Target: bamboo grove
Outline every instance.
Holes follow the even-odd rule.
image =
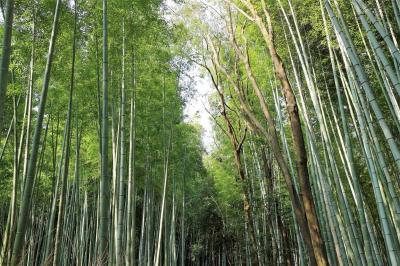
[[[0,134],[0,265],[337,265],[400,265],[400,48],[400,0],[200,0],[169,1],[155,0],[2,0],[1,5]],[[212,92],[204,109],[212,120],[213,143],[204,143],[202,124],[188,120],[186,110],[196,98],[196,81],[202,78]]]

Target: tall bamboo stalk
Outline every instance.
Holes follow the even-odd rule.
[[[62,177],[62,181],[60,199],[59,203],[57,225],[55,239],[55,244],[53,261],[53,265],[60,265],[60,251],[62,239],[62,233],[64,230],[64,223],[65,211],[67,196],[67,185],[68,179],[69,169],[71,138],[71,126],[72,116],[73,100],[73,96],[75,81],[75,71],[76,49],[77,20],[77,4],[74,0],[74,25],[72,47],[72,53],[71,72],[70,83],[69,98],[67,115],[66,126],[66,132],[65,136],[66,140],[65,154],[65,158]]]
[[[9,68],[11,52],[11,48],[12,30],[14,14],[14,0],[7,0],[6,2],[4,22],[4,33],[2,43],[2,52],[0,72],[0,129],[5,121],[3,112],[5,108],[5,100],[8,82]]]
[[[101,263],[106,264],[109,258],[107,250],[108,250],[109,228],[108,230],[109,225],[110,191],[110,184],[108,169],[108,33],[107,10],[107,0],[103,0],[103,72],[103,104],[102,111],[101,150],[101,169],[100,192],[100,204],[99,237],[99,248],[98,252]]]
[[[23,240],[25,236],[27,220],[28,220],[29,208],[30,200],[32,196],[33,185],[36,171],[37,161],[44,115],[45,108],[49,83],[55,43],[58,30],[58,22],[60,14],[60,10],[61,0],[57,0],[54,17],[46,66],[44,75],[44,79],[38,112],[38,114],[35,131],[33,139],[31,154],[28,170],[25,179],[25,186],[23,192],[17,226],[17,230],[14,241],[11,264],[16,265],[21,260],[23,247]]]

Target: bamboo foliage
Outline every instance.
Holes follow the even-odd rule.
[[[0,72],[0,119],[2,123],[0,134],[0,211],[0,265],[334,265],[398,265],[400,261],[399,137],[400,129],[400,51],[397,37],[400,31],[399,0],[348,1],[326,0],[304,2],[297,0],[261,1],[245,0],[164,2],[160,1],[56,1],[50,6],[40,2],[26,3],[7,0],[4,7],[2,68]],[[194,93],[195,86],[208,87],[211,91],[204,108],[212,120],[212,144],[202,139],[201,126],[188,121],[192,101],[199,103],[204,97]],[[52,21],[46,19],[51,7],[55,8]],[[51,30],[49,45],[42,37]],[[35,75],[44,66],[43,80]],[[47,57],[41,56],[47,47]],[[32,14],[23,11],[27,6]]]
[[[347,28],[338,3],[334,1],[336,13],[327,0],[322,7],[322,17],[327,38],[328,48],[334,85],[339,106],[338,110],[334,107],[333,100],[325,81],[325,86],[317,81],[315,58],[310,53],[303,39],[292,3],[288,1],[285,5],[289,7],[289,13],[286,12],[283,2],[279,2],[279,7],[287,25],[290,41],[286,37],[292,70],[293,79],[299,100],[300,113],[306,127],[305,133],[311,159],[310,168],[312,178],[313,194],[317,197],[318,217],[328,254],[330,264],[344,264],[370,265],[381,264],[386,259],[396,266],[399,243],[394,235],[398,235],[398,194],[395,173],[398,173],[398,150],[395,129],[387,124],[386,119],[397,125],[399,120],[397,96],[398,76],[397,48],[392,25],[387,16],[387,10],[377,1],[379,18],[361,1],[351,2],[363,28],[357,28],[361,33],[365,32],[370,46],[362,39],[368,56],[373,66],[375,77],[369,77],[364,67]],[[365,185],[361,185],[358,163],[354,161],[353,144],[354,135],[361,145],[362,157],[369,175],[374,193],[380,224],[378,228],[373,224],[370,209],[364,196]],[[235,37],[226,42],[219,42],[217,46],[225,45],[225,49],[231,49],[240,58],[247,73],[252,73],[246,77],[252,87],[257,87],[249,58],[248,43],[244,26],[240,35],[245,40],[239,45],[247,50],[242,53]],[[270,23],[271,16],[266,12],[265,21],[257,17],[256,9],[252,9],[252,3],[247,1],[229,2],[239,16],[263,29]],[[379,81],[392,117],[384,117],[380,100],[375,96],[372,90],[371,79]],[[231,84],[237,93],[238,100],[244,110],[250,110],[233,81],[235,79],[227,71],[228,67],[218,67],[227,77],[227,82]],[[213,42],[209,42],[213,51],[210,60],[219,64],[219,54],[221,48],[215,49]],[[381,230],[386,248],[382,254],[379,250],[379,236],[375,230]],[[261,91],[255,93],[264,111],[267,107],[263,102],[264,95]],[[280,114],[279,94],[274,92],[275,110]],[[336,38],[332,39],[325,13],[327,11]],[[312,126],[314,115],[317,119],[319,132]],[[226,31],[229,37],[234,32],[228,24]],[[284,135],[282,143],[286,142],[284,131],[281,127],[277,133]],[[339,51],[332,48],[334,41],[338,41]],[[387,47],[382,47],[377,38],[382,38]],[[309,109],[307,96],[311,101],[313,111]],[[266,4],[260,3],[260,9],[266,9]],[[292,156],[286,148],[289,163]],[[323,100],[322,95],[327,93],[329,98]],[[248,113],[242,117],[249,122]],[[292,47],[295,51],[295,56],[290,55]],[[378,139],[381,134],[385,135],[385,139]],[[380,125],[380,133],[374,125]],[[264,29],[264,36],[267,36],[268,31]],[[386,144],[390,153],[385,152]],[[275,124],[269,119],[268,123]],[[323,138],[318,139],[317,134]]]

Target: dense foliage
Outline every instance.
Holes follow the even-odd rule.
[[[400,4],[398,0],[259,0],[212,0],[206,1],[114,0],[2,0],[1,37],[3,36],[0,80],[0,265],[333,265],[398,265],[400,261],[400,149],[400,52],[398,44],[400,33]],[[214,145],[204,147],[201,125],[188,121],[184,110],[195,95],[195,81],[198,77],[204,79],[212,90],[207,111],[213,121]]]

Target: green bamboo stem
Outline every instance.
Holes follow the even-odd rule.
[[[43,121],[49,83],[53,56],[58,27],[58,23],[60,12],[60,8],[61,0],[57,0],[50,42],[47,60],[41,97],[38,112],[37,122],[33,139],[32,149],[27,174],[25,180],[25,187],[23,192],[20,210],[18,218],[17,229],[14,241],[11,264],[17,264],[21,260],[23,245],[23,239],[25,236],[27,222],[29,210],[29,205],[32,193],[38,153],[40,143],[39,143],[41,134]]]
[[[353,0],[356,1],[360,8],[362,12],[366,14],[368,18],[374,26],[378,32],[384,40],[387,45],[390,52],[392,56],[397,62],[397,64],[400,64],[400,52],[398,48],[397,48],[390,35],[387,31],[376,18],[368,8],[362,0]]]
[[[103,66],[103,107],[102,111],[101,150],[101,172],[99,205],[100,209],[99,217],[99,246],[98,251],[100,262],[106,264],[108,260],[108,255],[107,248],[109,236],[108,234],[109,220],[110,190],[108,168],[108,41],[107,4],[107,0],[103,0]]]
[[[3,113],[5,108],[5,101],[8,82],[9,68],[11,52],[11,45],[12,33],[14,14],[14,10],[15,0],[7,0],[5,4],[4,27],[4,31],[2,43],[2,52],[0,74],[0,129],[5,122]]]

